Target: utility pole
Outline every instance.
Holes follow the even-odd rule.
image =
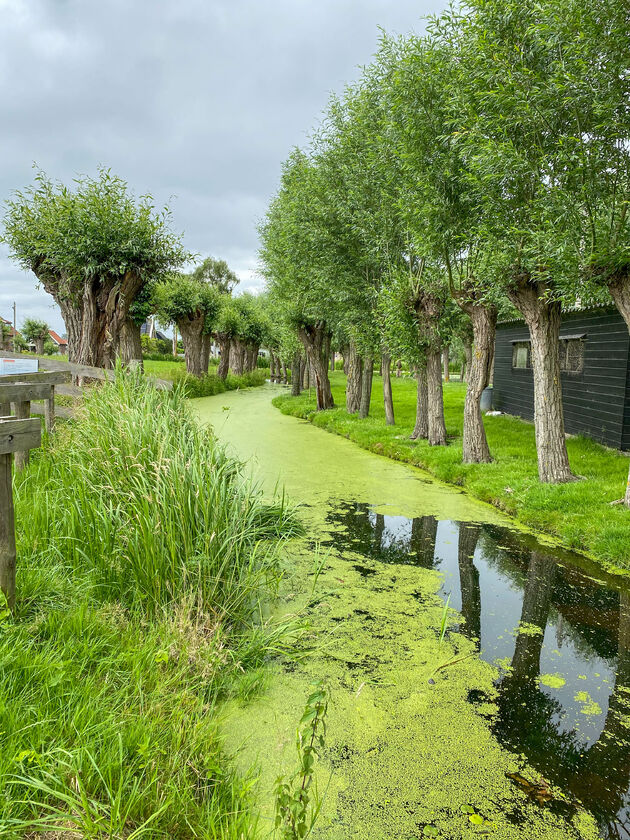
[[[14,300],[13,305],[13,328],[14,332],[13,339],[13,352],[17,351],[16,350],[16,338],[17,334],[16,321],[16,303]]]

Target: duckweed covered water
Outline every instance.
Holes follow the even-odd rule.
[[[375,456],[344,440],[277,412],[269,403],[276,389],[260,389],[196,401],[196,410],[243,459],[248,459],[271,493],[281,481],[291,499],[302,504],[309,537],[291,547],[282,604],[275,617],[297,612],[308,615],[309,632],[300,645],[314,649],[304,660],[277,667],[268,690],[254,701],[232,708],[226,733],[230,746],[241,749],[244,767],[257,760],[261,769],[260,796],[262,815],[271,817],[273,779],[295,767],[294,731],[311,678],[326,677],[332,692],[327,759],[319,774],[320,789],[326,789],[325,804],[314,835],[329,840],[424,837],[469,838],[484,832],[500,838],[630,838],[630,594],[627,587],[573,555],[540,544],[493,510],[409,467]],[[440,643],[439,628],[447,595],[452,614],[446,639]],[[324,566],[313,590],[317,562]]]

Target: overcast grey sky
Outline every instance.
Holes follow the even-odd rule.
[[[259,288],[256,274],[257,224],[277,186],[281,164],[293,146],[303,144],[332,92],[355,78],[376,49],[380,27],[391,32],[423,31],[423,16],[440,11],[447,3],[439,0],[135,0],[0,0],[0,200],[32,181],[34,161],[53,178],[69,182],[77,172],[92,174],[103,164],[128,181],[136,193],[150,192],[158,203],[170,202],[176,230],[183,232],[189,250],[227,259],[241,279],[241,288]],[[64,323],[48,294],[36,289],[35,277],[10,262],[6,248],[0,244],[0,315],[10,319],[12,301],[17,301],[18,327],[26,316],[42,317],[60,332]]]

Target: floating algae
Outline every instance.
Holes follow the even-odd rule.
[[[560,688],[566,684],[565,678],[559,674],[542,674],[539,678],[539,683],[550,688]]]
[[[271,493],[280,477],[291,499],[303,503],[302,514],[312,539],[330,553],[317,582],[316,596],[328,609],[311,605],[313,552],[307,543],[296,543],[286,559],[285,593],[291,598],[276,607],[277,618],[306,610],[309,632],[303,643],[316,649],[306,660],[277,666],[268,691],[247,705],[234,704],[225,731],[228,748],[241,751],[244,768],[259,760],[261,773],[259,798],[262,815],[273,817],[273,782],[279,773],[295,770],[294,734],[311,678],[326,677],[332,690],[326,756],[318,770],[320,789],[327,792],[313,840],[364,840],[421,837],[423,826],[434,826],[444,838],[467,840],[480,833],[461,809],[468,806],[493,824],[491,836],[508,840],[568,840],[600,837],[593,815],[577,803],[587,801],[604,833],[622,810],[629,779],[614,757],[603,761],[613,741],[602,732],[604,715],[581,714],[588,704],[575,700],[577,674],[587,675],[581,686],[592,694],[603,681],[592,676],[595,671],[611,682],[605,693],[620,697],[625,687],[615,668],[618,645],[613,617],[620,609],[619,592],[592,574],[590,582],[571,557],[557,552],[508,529],[501,515],[401,464],[378,459],[344,440],[276,412],[268,403],[269,390],[224,395],[234,410],[224,414],[212,398],[197,403],[197,412],[214,422],[221,438],[234,446],[242,461],[253,460],[254,471]],[[544,807],[527,800],[504,776],[515,772],[549,781],[558,796]],[[440,647],[437,633],[447,593],[451,591],[448,634]],[[444,670],[431,687],[427,678],[441,662],[479,652]],[[544,678],[557,676],[559,650],[567,686],[546,686]],[[506,666],[500,674],[491,664],[497,658]],[[518,619],[525,632],[509,633]]]

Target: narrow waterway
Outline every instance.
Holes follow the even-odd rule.
[[[270,403],[277,389],[263,388],[195,401],[196,412],[242,460],[247,460],[269,494],[282,487],[301,506],[309,537],[290,547],[278,621],[295,612],[308,617],[308,635],[299,643],[314,650],[303,660],[277,667],[266,689],[255,700],[233,707],[226,729],[229,747],[241,750],[245,766],[255,760],[261,768],[260,794],[263,819],[271,817],[273,780],[295,766],[295,728],[311,679],[326,678],[332,693],[325,767],[320,769],[320,790],[325,789],[324,807],[313,836],[327,838],[473,837],[482,832],[504,838],[630,837],[630,590],[575,555],[541,544],[491,509],[407,466],[374,455],[302,421],[281,415]],[[451,609],[448,635],[441,643],[438,631],[446,598]]]

